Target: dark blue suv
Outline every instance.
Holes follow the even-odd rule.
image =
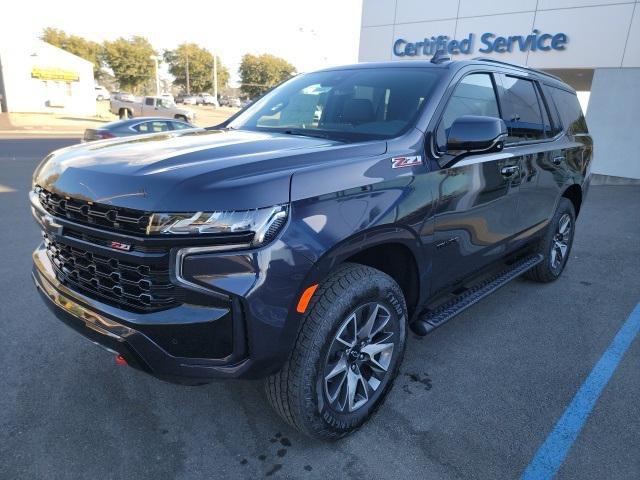
[[[202,131],[178,131],[101,141],[63,149],[48,155],[34,173],[30,204],[43,232],[43,242],[33,254],[35,284],[56,316],[85,336],[119,355],[117,360],[166,380],[202,384],[212,379],[265,378],[269,401],[286,421],[304,433],[323,438],[340,438],[360,426],[378,407],[390,389],[403,356],[409,328],[422,336],[520,274],[544,283],[557,279],[569,258],[575,222],[588,189],[592,143],[574,90],[557,78],[538,71],[484,59],[458,62],[443,60],[352,65],[299,75],[279,86],[220,126]]]

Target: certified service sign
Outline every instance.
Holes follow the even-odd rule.
[[[517,50],[522,52],[529,51],[540,51],[545,52],[555,50],[560,51],[565,49],[569,39],[566,33],[543,33],[535,28],[530,35],[501,36],[489,32],[479,35],[479,53],[505,53]],[[476,42],[476,34],[472,33],[462,39],[452,39],[447,36],[431,36],[419,41],[411,41],[401,38],[396,39],[393,45],[393,54],[398,57],[427,56],[433,55],[438,51],[444,51],[451,55],[462,54],[471,54],[475,52]]]

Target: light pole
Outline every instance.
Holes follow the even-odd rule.
[[[156,92],[156,96],[160,96],[160,82],[159,77],[158,64],[162,57],[156,55],[152,55],[150,58],[154,60],[155,66],[155,72]]]
[[[215,54],[213,56],[213,94],[215,101],[215,105],[218,105],[218,100],[217,69],[217,58]]]

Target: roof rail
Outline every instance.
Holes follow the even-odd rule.
[[[522,65],[511,63],[506,62],[498,60],[492,58],[482,57],[476,57],[471,60],[480,61],[494,63],[502,65],[514,67],[519,68],[536,73],[550,77],[561,82],[566,83],[561,78],[555,75],[536,69]]]

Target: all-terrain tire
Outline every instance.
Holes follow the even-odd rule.
[[[267,379],[265,385],[269,402],[282,418],[293,427],[310,436],[327,440],[338,439],[355,431],[379,408],[391,388],[401,362],[406,342],[407,309],[402,291],[393,279],[379,270],[359,264],[345,263],[337,268],[316,290],[306,312],[302,317],[297,337],[290,356],[281,370]],[[380,305],[397,335],[386,373],[379,386],[364,405],[353,411],[337,411],[330,405],[325,388],[325,371],[330,351],[347,318],[353,318],[357,309],[370,305]]]
[[[566,198],[561,197],[555,213],[543,237],[539,240],[536,251],[544,256],[543,261],[533,268],[525,273],[525,277],[532,280],[543,283],[555,281],[561,274],[564,269],[569,258],[573,241],[575,229],[575,210],[571,201]],[[568,238],[564,239],[566,246],[565,252],[562,256],[562,260],[554,265],[554,255],[553,250],[556,249],[555,255],[558,255],[557,246],[558,237],[563,235],[558,231],[561,227],[561,222],[567,218],[570,220]]]

